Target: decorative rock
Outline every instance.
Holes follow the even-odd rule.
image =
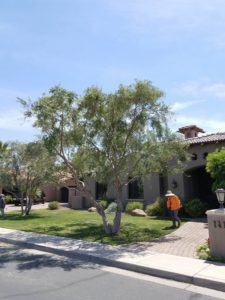
[[[131,213],[132,216],[140,216],[145,217],[146,215],[146,213],[141,209],[134,209]]]
[[[97,212],[96,207],[90,207],[89,209],[88,207],[88,212],[96,212],[96,210]]]

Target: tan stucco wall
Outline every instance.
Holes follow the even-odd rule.
[[[185,171],[186,172],[195,168],[202,167],[206,166],[206,161],[204,157],[204,153],[210,153],[221,147],[225,147],[225,142],[220,143],[210,143],[193,145],[189,147],[188,151],[190,154],[195,153],[197,154],[197,160],[190,160],[187,164]],[[152,174],[144,178],[144,201],[145,205],[152,203],[160,196],[160,187],[159,174]],[[188,196],[189,192],[187,189],[188,177],[182,173],[168,176],[168,188],[185,200]],[[50,186],[45,189],[46,193],[47,201],[54,200],[60,200],[61,194],[60,189],[64,186],[73,186],[73,180],[66,180],[65,185],[61,185],[57,187]],[[93,197],[95,198],[96,192],[96,184],[94,180],[90,178],[86,182]],[[109,198],[116,198],[116,194],[113,186],[108,186],[107,197]],[[88,197],[76,192],[75,195],[77,196],[81,196],[85,198],[85,199],[81,201],[85,201],[84,206],[88,207],[92,205]],[[128,186],[123,187],[123,200],[125,203],[128,199]],[[177,183],[177,187],[173,189],[172,182],[175,180]]]
[[[144,201],[145,205],[147,205],[151,203],[154,203],[160,195],[159,177],[159,174],[151,174],[153,175],[146,176],[144,179]]]

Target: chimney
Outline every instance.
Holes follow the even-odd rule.
[[[178,129],[178,132],[182,133],[183,135],[184,133],[185,139],[191,138],[198,137],[198,133],[201,132],[201,133],[205,133],[205,131],[204,130],[200,128],[195,125],[191,125],[183,127],[182,127]]]

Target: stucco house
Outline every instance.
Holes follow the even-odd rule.
[[[198,198],[209,203],[211,207],[217,207],[217,203],[215,195],[211,190],[212,180],[205,169],[207,155],[217,149],[225,146],[225,133],[204,134],[204,130],[194,125],[178,128],[178,132],[184,136],[184,142],[188,144],[188,151],[191,155],[191,159],[187,164],[183,174],[170,175],[165,177],[158,174],[152,174],[145,178],[144,178],[142,182],[135,181],[124,187],[123,194],[123,200],[125,204],[128,201],[137,200],[142,201],[146,205],[154,202],[159,196],[163,196],[166,190],[170,189],[180,196],[183,201],[185,201],[189,199]],[[68,179],[65,183],[58,187],[47,186],[45,190],[47,201],[56,200],[64,202],[68,202],[70,207],[75,208],[86,208],[91,205],[90,200],[75,190],[72,180]],[[109,198],[116,198],[113,188],[107,187],[98,183],[91,179],[90,178],[88,184],[94,198],[97,199],[102,199],[105,195]],[[200,132],[202,135],[198,136]]]

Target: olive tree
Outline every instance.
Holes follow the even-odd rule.
[[[2,169],[0,178],[1,184],[8,188],[9,191],[14,194],[14,196],[20,199],[21,205],[21,213],[27,215],[28,215],[31,209],[36,192],[45,185],[50,182],[54,180],[55,172],[55,162],[53,157],[49,155],[49,153],[41,141],[25,144],[17,142],[13,142],[9,143],[7,151],[3,155],[1,160],[2,162]],[[27,200],[24,207],[24,197]]]
[[[77,189],[87,195],[91,199],[102,219],[105,232],[109,234],[116,234],[120,228],[123,207],[122,198],[122,190],[131,181],[144,176],[153,172],[167,172],[172,171],[170,161],[184,156],[184,144],[179,141],[175,135],[170,133],[167,126],[167,120],[170,115],[169,108],[162,102],[163,92],[147,81],[137,81],[129,86],[120,85],[114,93],[105,93],[97,87],[88,88],[80,98],[74,93],[57,86],[51,89],[49,94],[43,96],[34,102],[19,99],[25,110],[25,116],[34,118],[34,126],[41,129],[43,139],[49,150],[57,154],[60,159],[72,175]],[[108,220],[103,208],[93,197],[85,180],[88,175],[100,182],[113,184],[116,192],[117,211],[111,225]]]

